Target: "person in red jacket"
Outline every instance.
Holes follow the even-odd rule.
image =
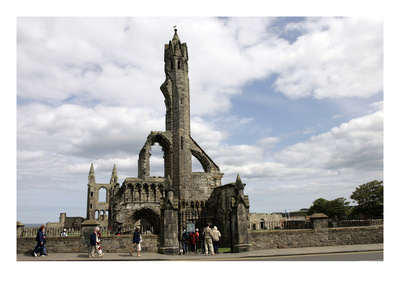
[[[197,228],[195,232],[190,233],[190,241],[192,254],[195,254],[197,249],[197,247],[196,247],[199,241],[199,233]]]

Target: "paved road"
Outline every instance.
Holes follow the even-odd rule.
[[[244,257],[240,258],[232,259],[232,261],[238,260],[239,261],[249,261],[253,260],[262,261],[383,261],[383,251],[368,251],[366,252],[350,252],[342,253],[320,254],[309,254],[291,255],[281,256],[259,257]]]
[[[110,261],[201,261],[225,261],[254,260],[280,260],[284,261],[297,260],[321,260],[325,261],[334,260],[340,261],[353,260],[361,261],[368,260],[383,260],[383,244],[367,244],[365,245],[348,245],[320,247],[296,248],[258,250],[244,253],[230,253],[220,254],[213,256],[207,256],[199,254],[195,255],[163,255],[155,253],[149,253],[143,252],[141,257],[131,256],[127,253],[105,253],[102,258],[88,258],[87,253],[51,253],[45,257],[34,257],[28,254],[17,254],[17,261]],[[367,252],[374,252],[374,254],[370,253]],[[343,255],[346,253],[348,256]]]

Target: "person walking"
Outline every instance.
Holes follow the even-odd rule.
[[[216,254],[220,253],[219,252],[219,242],[221,237],[221,233],[219,231],[216,226],[214,226],[212,232],[212,236],[214,252]]]
[[[45,243],[46,243],[45,236],[45,230],[46,226],[44,224],[38,229],[36,237],[37,244],[32,253],[33,256],[37,257],[37,254],[39,251],[41,256],[46,256],[46,252]]]
[[[211,255],[215,255],[213,247],[212,238],[212,231],[210,227],[210,223],[207,223],[207,225],[204,229],[203,231],[204,237],[205,255],[208,255],[209,250],[211,254]]]
[[[130,252],[131,257],[133,252],[133,251],[137,251],[137,256],[140,257],[141,247],[142,238],[140,232],[140,228],[138,225],[134,233],[133,238],[133,248]]]
[[[67,233],[66,229],[63,229],[63,233],[62,231],[61,236],[68,236]]]
[[[46,236],[46,226],[44,224],[41,226],[45,227],[43,229],[43,240],[42,249],[41,256],[47,256],[46,241],[47,243]]]
[[[89,258],[93,258],[94,253],[95,251],[97,252],[99,257],[101,257],[103,256],[99,251],[96,246],[97,246],[97,242],[98,238],[99,227],[96,227],[94,231],[91,233],[90,240],[89,254]]]
[[[100,245],[101,229],[100,229],[97,234],[96,239],[96,249],[100,257],[103,256],[102,249],[101,245]]]

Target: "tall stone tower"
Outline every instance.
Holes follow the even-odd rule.
[[[171,176],[175,196],[181,200],[186,201],[190,199],[190,193],[189,189],[191,185],[192,159],[190,129],[190,100],[188,70],[188,53],[186,43],[181,43],[176,29],[172,41],[165,45],[164,60],[165,82],[161,85],[161,90],[165,98],[166,114],[166,131],[172,132],[172,149],[173,153],[172,164],[173,165],[172,174],[166,174]]]

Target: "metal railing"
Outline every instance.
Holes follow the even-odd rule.
[[[36,237],[37,233],[37,232],[39,228],[27,227],[29,228],[23,228],[22,231],[21,236],[24,237]],[[51,228],[47,227],[45,230],[46,234],[46,236],[61,236],[61,233],[65,230],[62,228],[55,228],[57,227]],[[80,226],[75,228],[66,228],[66,232],[68,236],[80,236],[81,234],[81,230]]]
[[[348,227],[367,226],[379,225],[383,225],[383,219],[358,219],[356,220],[329,220],[328,226],[329,228]]]
[[[313,229],[312,224],[310,221],[306,220],[286,220],[288,221],[283,221],[283,229]]]
[[[302,220],[283,220],[279,221],[272,221],[262,222],[262,223],[260,227],[261,230],[272,230],[293,229],[311,229],[312,225],[310,221]]]
[[[259,230],[278,230],[293,229],[291,230],[298,229],[314,229],[311,221],[307,220],[304,219],[300,220],[288,220],[260,222]],[[383,225],[383,219],[359,219],[355,220],[329,220],[328,225],[329,228],[350,227],[364,226]],[[253,224],[253,230],[255,230],[256,224]]]

